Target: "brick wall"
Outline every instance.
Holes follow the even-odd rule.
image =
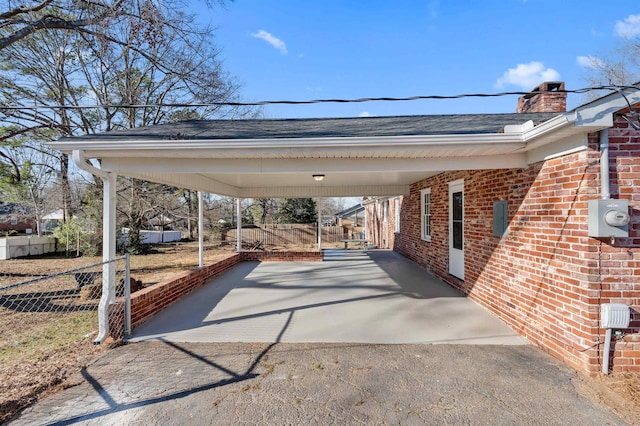
[[[374,244],[379,248],[393,248],[395,244],[396,231],[396,205],[395,198],[383,199],[378,202],[372,202],[366,206],[367,213],[366,216],[366,234],[365,238],[368,239],[370,244]],[[384,216],[385,204],[388,211],[386,221]],[[403,197],[397,197],[400,199]]]
[[[281,252],[259,251],[242,251],[242,261],[257,261],[280,262],[309,261],[323,261],[323,253],[319,251],[293,251]]]
[[[612,364],[614,371],[640,371],[640,229],[640,132],[632,129],[624,119],[617,117],[613,128],[609,130],[610,182],[612,198],[629,199],[631,222],[629,228],[629,238],[619,238],[612,247],[607,240],[591,239],[597,248],[599,263],[597,286],[602,286],[601,302],[623,303],[632,307],[632,321],[623,338],[612,345]],[[597,139],[594,134],[590,139],[590,147],[597,148]]]
[[[136,327],[176,301],[207,282],[210,279],[226,271],[237,264],[242,261],[242,255],[235,253],[215,263],[199,268],[184,272],[173,277],[169,280],[162,282],[156,284],[134,293],[131,297],[131,318],[132,328]],[[119,302],[123,303],[120,297]]]
[[[604,339],[604,330],[599,328],[599,303],[618,302],[631,306],[635,313],[624,341],[615,344],[611,365],[614,371],[640,371],[639,343],[640,317],[637,313],[640,308],[640,229],[640,148],[638,133],[626,127],[626,123],[616,120],[616,127],[610,131],[611,181],[612,196],[628,199],[632,210],[631,237],[617,240],[613,246],[608,241],[591,238],[587,236],[587,200],[599,198],[599,171],[596,134],[591,137],[590,149],[533,165],[524,169],[447,172],[413,184],[409,196],[403,200],[401,214],[401,233],[396,236],[394,249],[431,271],[487,308],[521,334],[553,355],[580,370],[592,373],[599,372],[603,346],[589,347]],[[465,281],[460,280],[448,274],[448,182],[464,178],[465,252]],[[432,206],[432,241],[427,242],[420,239],[420,191],[424,188],[431,188]],[[492,236],[493,203],[496,199],[508,201],[509,231],[503,238]]]

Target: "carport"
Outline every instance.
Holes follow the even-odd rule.
[[[484,114],[326,119],[187,121],[57,140],[49,145],[70,155],[79,167],[101,178],[104,184],[103,255],[106,261],[115,258],[115,231],[116,176],[121,175],[242,199],[247,198],[382,196],[409,195],[410,184],[445,171],[455,170],[498,169],[527,167],[532,151],[544,156],[544,147],[564,136],[567,118],[556,113],[520,113],[516,114]],[[115,272],[112,266],[105,266],[103,277],[103,296],[100,302],[100,332],[97,340],[102,341],[108,334],[108,306],[115,300]]]
[[[484,309],[454,289],[395,252],[383,250],[361,251],[326,250],[324,262],[302,262],[272,263],[244,262],[192,292],[135,329],[130,341],[209,342],[284,342],[289,343],[334,342],[368,343],[497,344],[515,345],[526,344],[526,340]]]

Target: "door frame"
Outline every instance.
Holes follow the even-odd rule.
[[[464,280],[465,264],[464,245],[465,241],[464,236],[464,179],[449,182],[449,194],[448,198],[449,210],[449,217],[448,221],[449,235],[448,249],[449,255],[449,263],[448,267],[450,276],[452,275],[461,280]],[[454,248],[454,236],[453,229],[454,225],[453,214],[453,194],[460,192],[462,195],[462,210],[461,215],[462,236],[461,247],[460,249]]]

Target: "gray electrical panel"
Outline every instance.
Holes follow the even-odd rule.
[[[588,201],[588,232],[590,237],[602,238],[619,237],[628,237],[628,226],[630,219],[627,200],[611,199],[603,199],[599,200],[592,200]]]
[[[506,231],[508,227],[508,206],[507,201],[499,200],[501,201],[493,201],[493,235],[498,237],[502,237]]]

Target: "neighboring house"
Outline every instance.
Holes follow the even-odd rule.
[[[617,371],[640,371],[640,133],[636,108],[640,109],[640,88],[627,87],[567,112],[564,84],[551,81],[519,99],[518,112],[506,114],[467,114],[329,119],[188,121],[65,139],[50,144],[55,148],[72,154],[75,162],[83,169],[100,176],[104,183],[105,218],[115,217],[115,187],[117,174],[238,198],[254,198],[367,196],[367,239],[393,249],[426,268],[485,307],[533,343],[579,370],[594,374],[602,368],[605,330],[601,328],[601,305],[612,302],[632,308],[631,323],[615,341],[611,366]],[[105,242],[115,236],[115,223],[104,222]],[[101,169],[92,168],[85,160],[101,159]],[[105,256],[114,256],[115,244],[105,248]],[[322,173],[320,182],[312,176]]]
[[[32,233],[36,231],[36,222],[34,218],[24,214],[15,208],[15,205],[10,203],[4,203],[0,200],[0,233]]]
[[[640,371],[640,162],[640,120],[628,107],[601,106],[596,101],[557,117],[580,115],[583,109],[592,109],[594,114],[611,115],[613,122],[605,136],[596,131],[565,138],[560,131],[553,145],[569,148],[537,154],[526,167],[502,169],[448,171],[412,183],[409,196],[392,198],[378,197],[367,201],[367,237],[397,251],[432,272],[488,309],[529,340],[574,367],[592,373],[599,370],[604,343],[604,330],[600,328],[602,303],[619,303],[631,308],[631,323],[614,342],[611,353],[616,353],[612,368],[617,371]],[[605,213],[591,205],[606,197],[604,210],[620,210],[630,215],[629,225],[614,227],[601,223],[600,237],[596,236],[591,216]],[[564,105],[558,93],[551,104],[545,101],[546,94],[521,97],[517,112],[564,112]],[[609,174],[609,193],[603,193],[601,163],[607,142],[609,159],[603,170]],[[568,138],[582,138],[584,142],[577,145]]]
[[[42,232],[46,234],[52,233],[54,229],[62,225],[64,221],[64,213],[62,209],[58,209],[48,213],[42,217]]]

